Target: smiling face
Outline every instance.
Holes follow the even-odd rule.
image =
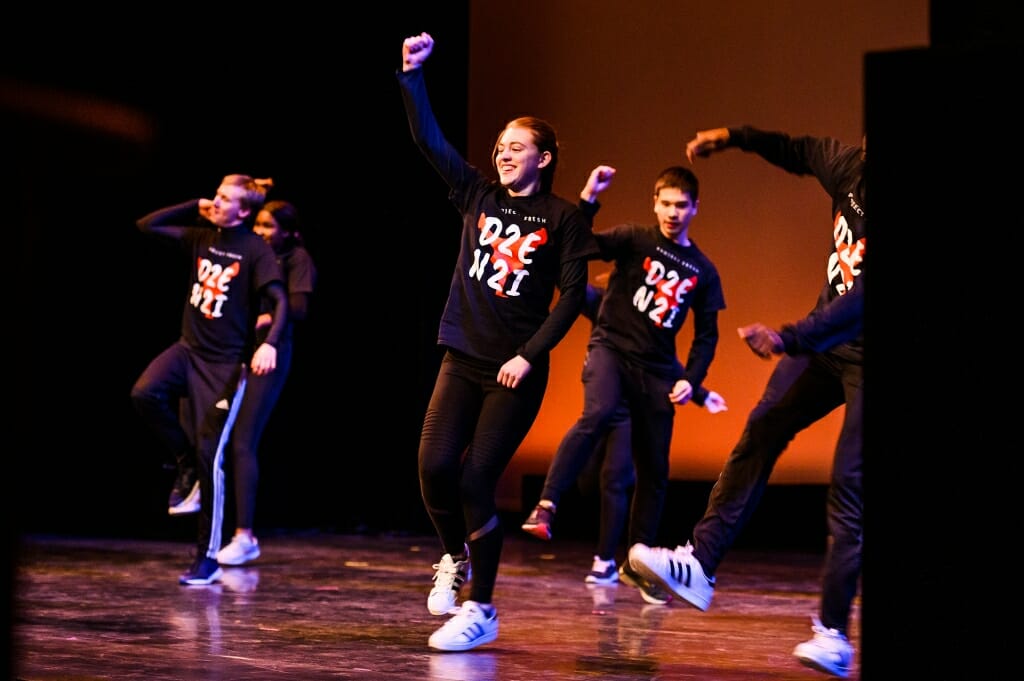
[[[494,163],[498,173],[500,183],[514,196],[531,195],[539,190],[541,183],[541,171],[551,160],[550,152],[540,150],[536,144],[532,130],[516,125],[509,125],[503,132],[499,138],[494,150]]]
[[[283,230],[274,216],[269,210],[263,209],[258,214],[253,229],[255,233],[263,238],[273,249],[277,253],[281,252],[284,248],[285,242],[288,234]]]

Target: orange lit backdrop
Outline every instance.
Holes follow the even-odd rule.
[[[530,113],[551,121],[558,130],[562,150],[554,191],[574,201],[592,166],[607,162],[619,170],[612,188],[604,193],[594,229],[626,221],[653,222],[652,183],[662,167],[685,162],[684,145],[698,129],[747,123],[794,134],[830,135],[856,144],[863,127],[863,60],[866,52],[927,46],[928,1],[894,3],[876,0],[855,4],[806,0],[777,3],[660,0],[623,6],[616,2],[526,0],[514,4],[473,2],[471,15],[467,156],[477,166],[490,169],[489,153],[498,132],[509,118]],[[737,337],[735,327],[755,321],[776,325],[799,318],[811,309],[824,278],[825,259],[829,246],[829,200],[815,180],[787,175],[755,156],[734,150],[694,164],[701,182],[700,211],[691,226],[691,236],[716,263],[723,279],[727,308],[720,316],[721,341],[706,384],[726,397],[730,410],[713,416],[691,404],[678,410],[671,457],[673,479],[715,480],[774,364],[755,357]],[[580,372],[590,324],[581,318],[553,354],[551,380],[541,414],[506,473],[499,497],[504,508],[519,508],[523,474],[543,474],[562,436],[578,416],[583,403]],[[842,414],[840,410],[798,435],[778,464],[772,482],[827,483],[833,446]],[[679,355],[685,359],[693,333],[689,322],[678,338]],[[608,266],[593,263],[592,278]]]

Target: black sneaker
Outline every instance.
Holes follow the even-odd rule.
[[[173,515],[195,513],[199,511],[201,502],[200,497],[199,484],[195,468],[190,466],[178,466],[178,473],[168,499],[168,514]]]
[[[179,577],[179,584],[184,585],[208,585],[220,580],[222,576],[223,572],[216,559],[203,556],[198,556],[189,569]]]
[[[521,527],[526,532],[540,539],[547,541],[551,539],[552,535],[551,528],[555,511],[553,509],[538,503]]]

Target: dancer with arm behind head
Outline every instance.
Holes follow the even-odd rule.
[[[139,219],[135,225],[143,232],[180,242],[191,266],[185,298],[180,339],[152,360],[132,387],[131,398],[137,411],[178,462],[178,480],[172,495],[190,490],[189,469],[197,480],[200,503],[194,562],[178,579],[182,585],[207,585],[220,579],[222,572],[215,557],[221,546],[221,521],[224,504],[223,454],[243,396],[248,374],[263,375],[276,370],[277,351],[288,309],[281,269],[271,247],[252,231],[253,220],[265,201],[266,186],[248,175],[225,175],[213,199],[197,199],[158,210]],[[256,340],[255,327],[262,295],[273,300],[273,322],[264,339]],[[183,420],[177,410],[184,403],[192,412]],[[186,432],[181,423],[193,424],[194,432]]]

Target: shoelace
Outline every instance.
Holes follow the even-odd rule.
[[[469,638],[475,638],[483,632],[480,626],[487,618],[486,614],[481,610],[477,608],[468,608],[463,605],[456,614],[443,625],[443,629],[453,633],[464,634]]]
[[[681,545],[677,546],[675,550],[670,555],[669,560],[680,561],[677,565],[673,567],[673,575],[681,572],[682,566],[687,560],[691,558],[695,561],[697,560],[693,556],[694,546],[688,542],[685,546]],[[707,583],[713,587],[715,586],[715,577],[706,578]]]
[[[432,566],[436,571],[433,579],[436,585],[443,588],[452,588],[458,579],[459,587],[468,577],[468,573],[464,576],[459,572],[458,563],[449,558]],[[463,564],[466,561],[458,561]]]
[[[846,640],[845,638],[838,630],[825,627],[817,616],[812,616],[812,630],[816,636],[820,636],[832,639]]]
[[[449,586],[453,583],[457,572],[454,562],[450,560],[446,561],[442,560],[442,562],[432,565],[433,569],[437,571],[432,579],[440,586],[446,585]]]
[[[688,543],[684,546],[685,545],[681,545],[677,546],[673,552],[673,558],[680,559],[684,559],[692,556],[694,548],[692,544]]]

